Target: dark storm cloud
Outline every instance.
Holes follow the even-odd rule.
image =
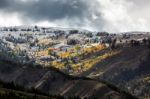
[[[5,8],[9,5],[9,0],[1,0],[0,3],[0,9]]]
[[[77,27],[101,31],[109,31],[113,32],[124,31],[147,30],[149,30],[148,26],[150,22],[149,21],[150,14],[148,13],[149,5],[150,1],[148,0],[136,0],[0,0],[0,20],[2,20],[1,24],[3,24],[5,19],[4,15],[6,15],[8,20],[14,20],[15,17],[19,24],[26,25],[37,24],[43,22],[47,22],[51,24],[56,26],[67,27]],[[15,21],[10,25],[15,25]],[[13,18],[12,19],[10,15],[14,15]],[[9,25],[9,21],[5,22]]]
[[[1,2],[0,0],[1,5],[0,6],[0,11],[4,11],[3,12],[8,14],[13,13],[18,13],[21,19],[21,21],[22,19],[25,25],[28,20],[31,24],[31,22],[35,23],[38,22],[47,21],[52,23],[56,21],[58,22],[55,24],[59,24],[63,27],[67,26],[72,27],[88,27],[88,29],[94,28],[95,29],[102,29],[104,25],[104,21],[98,9],[100,9],[100,6],[97,0],[93,1],[91,0],[87,1],[89,0],[2,0]],[[97,17],[98,19],[93,20],[93,15]],[[60,24],[59,22],[60,20]]]
[[[35,21],[44,20],[53,20],[61,19],[66,17],[70,18],[73,17],[82,18],[85,14],[87,8],[87,4],[81,0],[49,0],[30,1],[24,2],[17,0],[2,0],[0,4],[1,11],[2,10],[8,12],[6,13],[17,12],[24,17],[29,18]]]

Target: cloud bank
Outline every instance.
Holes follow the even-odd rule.
[[[150,27],[149,29],[150,23],[150,14],[148,14],[149,6],[150,1],[148,0],[1,0],[0,3],[0,26],[8,26],[29,25],[35,25],[57,27],[79,28],[82,28],[95,31],[103,31],[114,32],[133,31],[150,31]]]

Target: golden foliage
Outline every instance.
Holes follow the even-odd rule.
[[[108,52],[110,53],[106,53],[100,56],[94,58],[83,60],[79,63],[77,64],[73,64],[71,65],[72,69],[76,71],[76,70],[85,71],[92,67],[92,66],[98,62],[99,62],[105,59],[114,55],[118,54],[120,52]],[[82,69],[82,70],[79,69],[83,68]]]
[[[43,50],[45,51],[41,51],[35,52],[35,57],[47,56],[48,54],[48,50]]]
[[[90,46],[85,48],[82,48],[78,45],[77,44],[74,48],[70,49],[67,49],[67,51],[62,51],[57,53],[57,54],[59,57],[60,58],[65,59],[71,57],[76,57],[78,61],[78,63],[74,63],[72,60],[68,60],[67,64],[71,67],[71,71],[72,69],[73,73],[77,73],[88,70],[90,68],[95,64],[98,62],[99,62],[107,58],[117,54],[120,52],[118,51],[111,51],[107,53],[105,53],[101,55],[94,55],[94,53],[102,50],[106,48],[104,47],[106,46],[102,45],[97,44],[97,45]],[[59,62],[55,60],[51,62],[50,61],[51,66],[52,66],[59,69],[64,69],[65,67],[65,65],[66,61]],[[81,55],[85,54],[83,55],[91,54],[91,56],[93,52],[93,56],[91,57],[92,56],[85,58],[87,59],[80,60],[80,55]],[[48,51],[40,51],[42,52],[38,52],[37,55],[40,56],[48,55]]]
[[[117,54],[120,52],[118,51],[110,51],[112,52],[105,53],[101,55],[97,56],[98,55],[91,56],[93,57],[89,57],[83,60],[78,60],[78,63],[74,63],[70,60],[68,61],[68,65],[72,66],[71,67],[71,71],[72,69],[74,73],[77,73],[88,70],[90,68],[95,64],[98,62],[99,62],[107,58]],[[78,58],[79,58],[78,55],[82,55],[83,54],[85,55],[90,53],[94,53],[99,51],[105,49],[105,46],[103,45],[94,45],[96,46],[92,46],[85,48],[80,48],[78,47],[80,46],[75,46],[79,48],[75,48],[74,48],[67,51],[64,51],[57,53],[58,56],[62,58],[74,57],[74,56]],[[60,62],[54,61],[50,63],[52,64],[51,65],[55,67],[60,69],[64,69],[65,67],[65,62]],[[80,53],[77,53],[77,50],[80,50]]]
[[[62,58],[66,58],[70,56],[70,52],[61,52],[57,54],[59,55],[58,56]]]
[[[50,64],[56,68],[61,69],[65,68],[64,67],[64,63],[55,61],[54,61]]]
[[[150,77],[145,77],[144,80],[145,81],[150,84]]]

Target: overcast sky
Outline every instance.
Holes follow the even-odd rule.
[[[0,26],[7,26],[34,25],[44,26],[57,27],[58,27],[81,28],[96,31],[120,32],[129,31],[150,31],[150,0],[0,0]]]

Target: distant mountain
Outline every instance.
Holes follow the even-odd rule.
[[[8,27],[0,27],[0,31],[7,31],[5,30],[15,29],[20,31],[20,30],[24,29],[28,30],[27,29],[35,30],[33,29],[38,29],[42,30],[42,29],[46,30],[57,31],[55,30],[67,31],[74,30],[78,30],[82,32],[91,32],[89,30],[78,28],[69,28],[55,27],[49,27],[35,26],[12,26]]]

